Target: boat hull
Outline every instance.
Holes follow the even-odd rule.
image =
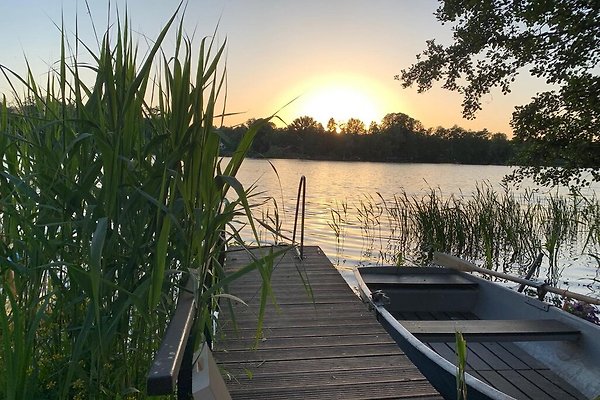
[[[426,342],[416,336],[422,335],[420,324],[404,322],[398,319],[398,315],[421,313],[453,315],[471,315],[484,320],[496,320],[496,325],[509,330],[465,335],[467,341],[509,341],[546,364],[559,376],[584,394],[577,393],[580,398],[593,398],[600,393],[600,370],[597,365],[600,358],[600,331],[599,327],[540,301],[523,295],[501,286],[468,274],[444,268],[428,267],[365,267],[356,269],[356,275],[361,295],[375,311],[379,321],[412,361],[430,381],[434,387],[447,398],[456,398],[456,366],[432,349],[430,339]],[[469,399],[508,399],[514,398],[471,375],[465,374]],[[528,320],[535,321],[533,330],[523,330],[528,324]],[[427,330],[440,324],[424,322]],[[564,328],[557,337],[557,328]],[[518,334],[512,325],[519,326]],[[451,326],[452,321],[441,322]],[[447,342],[453,341],[453,337],[447,337]],[[477,321],[477,326],[482,326],[482,321]]]

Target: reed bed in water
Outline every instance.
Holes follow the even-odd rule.
[[[356,210],[342,213],[337,210],[331,213],[336,217],[330,225],[337,235],[348,230],[349,225],[359,226],[363,237],[363,254],[367,259],[376,253],[380,263],[402,264],[407,261],[424,264],[430,261],[434,251],[444,251],[467,259],[483,261],[486,268],[509,271],[529,265],[534,261],[540,252],[544,253],[548,280],[555,285],[560,275],[560,258],[566,254],[588,254],[597,260],[600,241],[600,203],[595,196],[590,198],[575,193],[567,196],[550,195],[540,195],[531,190],[518,194],[506,188],[499,191],[488,184],[480,184],[472,194],[465,194],[445,196],[440,190],[432,189],[423,196],[409,195],[405,192],[396,195],[391,199],[385,199],[381,196],[365,196],[355,205],[344,204],[345,210],[353,206]],[[355,220],[348,218],[340,220],[341,215],[355,215]]]
[[[194,275],[199,303],[200,333],[211,323],[209,311],[218,289],[226,284],[218,256],[223,244],[220,239],[234,220],[246,220],[253,228],[248,194],[234,178],[259,126],[251,127],[230,162],[222,168],[219,163],[219,135],[212,122],[218,116],[217,99],[223,95],[224,75],[221,66],[224,47],[206,38],[195,44],[175,23],[178,9],[151,44],[145,57],[140,60],[127,17],[106,31],[97,51],[62,31],[61,57],[46,82],[36,82],[31,71],[19,74],[0,64],[1,72],[13,88],[16,100],[10,107],[5,96],[0,103],[0,366],[0,399],[55,399],[60,398],[111,399],[144,397],[146,373],[168,323],[181,283],[190,275]],[[167,55],[161,45],[174,29],[174,51]],[[258,261],[246,268],[272,268],[272,256]],[[93,62],[80,62],[80,53]],[[231,233],[225,240],[234,240],[236,235]]]

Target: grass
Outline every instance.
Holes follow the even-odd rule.
[[[218,105],[224,94],[225,77],[222,66],[225,46],[207,38],[197,41],[183,34],[181,4],[141,58],[127,16],[108,27],[97,50],[61,30],[61,56],[45,82],[37,82],[30,70],[19,74],[0,64],[1,73],[13,89],[14,102],[3,96],[0,106],[0,328],[0,399],[144,398],[146,373],[172,313],[181,284],[190,274],[195,278],[197,295],[200,301],[199,318],[210,325],[209,310],[216,305],[214,296],[228,283],[218,257],[225,243],[237,239],[229,227],[244,219],[256,233],[250,209],[250,196],[235,177],[263,119],[250,128],[226,166],[219,163],[219,133],[212,122],[222,114]],[[265,278],[264,301],[268,292],[268,278],[274,254],[250,264],[243,272],[258,268]],[[175,47],[168,55],[163,45],[168,35],[174,35]]]

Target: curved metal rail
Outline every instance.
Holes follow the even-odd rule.
[[[301,176],[298,188],[295,216],[294,226],[292,240],[292,245],[296,245],[296,235],[299,210],[301,195],[302,197],[302,207],[300,241],[300,243],[298,255],[301,260],[303,259],[304,230],[305,224],[305,207],[306,185],[306,176]]]

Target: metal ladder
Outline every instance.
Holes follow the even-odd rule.
[[[302,260],[304,259],[303,249],[304,249],[305,208],[306,184],[306,176],[301,176],[298,188],[297,197],[294,226],[292,240],[292,245],[295,246],[299,259]],[[296,239],[297,226],[301,196],[302,196],[302,200],[300,241],[299,247],[297,246]]]

